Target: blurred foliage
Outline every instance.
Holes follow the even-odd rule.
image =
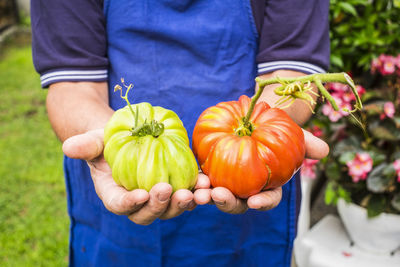
[[[400,52],[400,0],[330,0],[330,27],[331,49],[331,72],[350,71],[357,75],[368,69],[373,58],[377,57],[381,54],[389,54],[393,55]]]
[[[354,105],[354,98],[350,97],[350,88],[336,83],[327,84],[329,91],[340,107],[338,111],[333,110],[329,104],[321,104],[316,110],[316,114],[309,123],[309,129],[318,133],[329,145],[331,149],[330,155],[318,164],[318,170],[324,172],[328,181],[325,193],[325,203],[334,205],[340,197],[366,208],[370,217],[377,216],[383,212],[396,214],[400,214],[400,109],[396,108],[400,106],[400,54],[396,57],[381,54],[378,60],[373,60],[371,77],[375,80],[372,87],[363,88],[360,84],[357,87],[363,103],[363,109],[350,116],[342,108]]]
[[[28,37],[19,36],[17,39],[11,38],[0,48],[0,168],[0,266],[68,266],[68,238],[69,222],[67,212],[66,196],[62,168],[62,158],[61,145],[54,134],[48,121],[46,113],[45,102],[46,92],[40,88],[39,76],[35,71],[32,64],[31,53]]]

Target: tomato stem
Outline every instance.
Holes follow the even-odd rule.
[[[349,85],[356,99],[355,107],[354,110],[347,111],[351,113],[362,109],[362,103],[355,86],[354,82],[348,74],[343,72],[341,73],[320,73],[297,77],[276,77],[268,79],[255,78],[259,85],[259,89],[253,97],[248,111],[243,120],[243,125],[249,125],[250,118],[255,106],[265,87],[272,84],[282,84],[273,91],[278,95],[283,97],[276,102],[280,105],[290,100],[292,100],[286,107],[290,106],[294,101],[296,99],[300,99],[306,102],[312,110],[311,105],[315,104],[315,102],[310,94],[318,95],[313,91],[313,87],[311,87],[311,83],[314,83],[323,97],[329,102],[330,102],[334,110],[338,111],[339,108],[335,100],[326,89],[323,84],[329,82],[337,82]]]
[[[256,82],[258,82],[260,90],[264,90],[265,86],[273,84],[280,83],[282,86],[275,89],[275,93],[279,95],[289,95],[293,96],[300,92],[311,92],[309,83],[315,83],[320,92],[331,104],[333,108],[338,112],[339,108],[336,103],[336,102],[323,85],[323,83],[333,82],[337,82],[349,85],[352,92],[356,98],[355,110],[359,110],[362,109],[362,103],[357,91],[354,83],[350,76],[346,73],[342,72],[343,73],[321,73],[297,77],[275,77],[270,79],[266,79],[256,78]],[[294,85],[299,85],[296,89]]]
[[[125,100],[127,104],[134,119],[134,126],[131,131],[132,132],[132,136],[137,136],[141,137],[147,135],[151,135],[156,138],[161,135],[164,131],[164,124],[153,120],[149,123],[145,121],[143,124],[139,125],[139,112],[137,104],[136,107],[136,112],[134,112],[132,106],[129,101],[128,96],[129,91],[133,88],[133,84],[129,84],[129,86],[125,84],[124,78],[121,78],[121,82],[122,84],[126,89],[126,91],[124,95],[123,95],[122,91],[122,87],[118,84],[114,86],[114,92],[119,91],[120,91],[120,97]]]
[[[133,84],[129,84],[129,86],[126,85],[124,81],[124,78],[121,78],[121,82],[127,90],[126,91],[124,96],[122,92],[122,87],[118,84],[114,86],[114,92],[119,91],[120,91],[120,97],[125,100],[125,101],[131,112],[135,120],[135,125],[137,125],[138,111],[137,107],[136,110],[136,115],[135,113],[132,108],[132,107],[128,98],[128,94],[131,89],[133,88]]]

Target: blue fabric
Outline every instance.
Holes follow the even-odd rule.
[[[104,1],[107,25],[108,53],[109,63],[110,104],[115,110],[125,105],[118,94],[113,93],[113,87],[123,76],[128,83],[132,82],[135,86],[129,98],[134,103],[145,101],[174,110],[180,117],[191,136],[196,119],[204,109],[221,101],[236,100],[242,94],[252,95],[254,91],[254,79],[256,75],[256,58],[258,38],[249,0],[232,1],[227,6],[225,1],[163,0],[135,1]],[[296,178],[284,186],[282,201],[278,207],[268,212],[249,211],[241,215],[231,215],[220,212],[212,205],[201,206],[176,218],[165,221],[157,220],[149,226],[136,225],[124,216],[115,215],[106,210],[95,192],[87,165],[82,161],[65,158],[65,170],[68,195],[68,205],[71,218],[70,266],[203,266],[290,266],[292,243],[295,236],[297,195]]]

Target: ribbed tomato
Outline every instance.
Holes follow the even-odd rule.
[[[140,188],[149,191],[156,184],[160,182],[166,182],[171,184],[174,191],[181,189],[192,189],[196,183],[198,172],[197,164],[194,156],[189,146],[189,141],[186,130],[183,125],[177,114],[170,110],[157,106],[153,106],[148,103],[144,102],[132,105],[129,104],[123,108],[116,111],[108,122],[104,132],[104,156],[112,170],[112,175],[116,183],[124,187],[129,190]],[[135,115],[132,114],[133,110],[135,110]],[[135,116],[137,121],[134,120]]]
[[[279,187],[286,183],[300,167],[305,155],[305,142],[302,130],[284,111],[278,108],[271,108],[266,102],[260,102],[256,104],[248,122],[244,124],[244,118],[248,112],[251,101],[249,97],[242,95],[238,101],[222,102],[205,110],[200,116],[195,126],[193,134],[193,150],[204,173],[209,176],[212,186],[228,188],[233,194],[241,198],[246,198],[259,192],[264,189]]]

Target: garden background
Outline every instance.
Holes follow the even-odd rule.
[[[61,145],[55,136],[47,119],[45,104],[46,91],[40,88],[39,76],[34,70],[31,57],[29,7],[22,9],[22,1],[0,0],[0,160],[0,266],[68,266],[68,236],[69,224],[66,203],[66,197],[62,167],[62,158]],[[400,26],[398,22],[400,15],[400,0],[351,0],[345,1],[331,0],[330,32],[331,38],[331,72],[345,71],[350,73],[359,80],[367,82],[371,81],[370,66],[372,60],[382,54],[395,55],[400,54]],[[314,223],[325,214],[335,210],[324,205],[323,182],[313,197],[312,216]],[[20,6],[17,17],[11,8],[5,11],[7,4],[19,2]],[[7,16],[12,19],[6,20]]]

